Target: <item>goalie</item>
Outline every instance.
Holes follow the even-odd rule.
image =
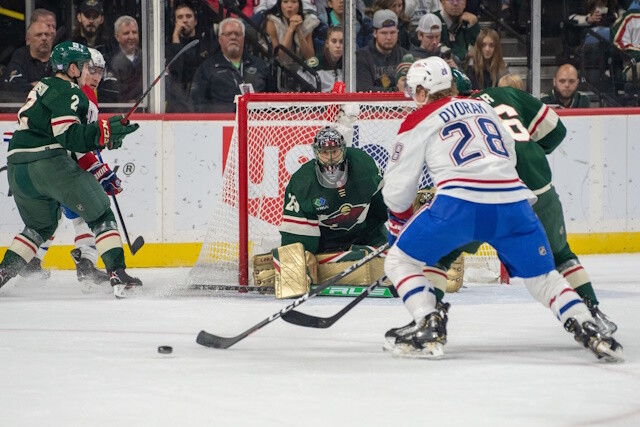
[[[387,208],[383,201],[381,191],[383,184],[381,172],[372,158],[361,150],[347,147],[343,135],[333,127],[324,127],[317,132],[313,142],[314,159],[301,166],[297,172],[293,174],[285,192],[282,222],[280,226],[281,246],[270,253],[255,256],[253,260],[253,273],[256,286],[275,286],[276,298],[294,297],[308,292],[311,283],[318,283],[340,272],[370,252],[370,246],[379,246],[387,242],[386,234]],[[346,277],[338,283],[352,285],[369,285],[383,275],[383,259],[375,259]]]

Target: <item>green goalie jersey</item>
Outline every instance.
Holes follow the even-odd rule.
[[[86,96],[76,84],[56,77],[42,79],[28,95],[26,103],[18,112],[19,128],[14,133],[8,148],[7,161],[14,164],[30,162],[59,155],[67,155],[67,150],[74,152],[86,152],[96,148],[99,131],[97,126],[77,126],[87,124],[89,102]]]
[[[516,149],[517,161],[516,170],[523,181],[534,193],[538,194],[547,190],[547,186],[551,183],[551,170],[546,155],[551,153],[562,141],[566,134],[566,129],[555,112],[540,100],[521,90],[509,87],[491,87],[471,96],[484,100],[491,105],[498,113],[502,119],[502,123],[510,132],[516,142]]]
[[[345,186],[337,189],[326,188],[320,185],[317,178],[314,160],[305,163],[292,177],[286,189],[284,202],[283,219],[280,228],[283,245],[301,242],[307,250],[313,253],[348,250],[352,244],[379,246],[386,242],[386,231],[387,209],[383,201],[381,192],[383,181],[380,171],[373,159],[363,151],[353,148],[347,148],[346,157],[348,164],[348,177]]]

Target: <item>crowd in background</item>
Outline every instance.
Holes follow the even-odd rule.
[[[331,91],[335,82],[344,80],[342,58],[344,50],[344,0],[167,0],[165,4],[165,57],[168,64],[187,43],[197,39],[201,42],[175,60],[165,81],[166,112],[232,112],[235,108],[234,99],[243,87],[258,92],[293,91]],[[483,3],[498,3],[501,19],[509,25],[521,25],[529,0],[356,0],[356,90],[361,91],[402,91],[402,79],[413,60],[437,55],[468,76],[474,90],[497,86],[501,77],[510,73],[503,56],[499,28],[490,25],[482,26],[478,18]],[[23,103],[29,91],[42,78],[54,74],[48,59],[54,46],[62,40],[71,40],[100,50],[108,65],[97,95],[101,103],[133,103],[142,95],[144,55],[141,45],[141,12],[139,2],[118,0],[75,0],[70,11],[54,3],[38,0],[22,42],[19,35],[25,24],[14,16],[2,16],[7,43],[0,50],[0,103]],[[640,7],[636,1],[598,0],[563,0],[571,30],[567,32],[568,45],[592,50],[592,55],[603,55],[599,38],[610,40],[633,59],[640,56]],[[578,71],[572,64],[560,64],[551,93],[543,95],[545,102],[563,107],[589,107],[589,99],[578,91]],[[635,71],[620,64],[622,78],[631,79]],[[60,17],[74,14],[74,22],[62,22]]]

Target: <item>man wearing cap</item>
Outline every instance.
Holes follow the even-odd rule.
[[[420,46],[411,46],[411,52],[417,60],[433,56],[438,56],[442,58],[448,63],[450,67],[457,69],[461,68],[462,64],[459,58],[453,54],[451,49],[441,43],[442,22],[435,14],[427,13],[421,17],[417,29],[417,36]]]
[[[433,13],[440,18],[443,24],[441,32],[441,37],[442,43],[452,49],[453,54],[462,60],[466,58],[469,47],[474,45],[479,34],[480,28],[477,16],[465,10],[466,6],[466,0],[441,0],[442,10]]]
[[[78,26],[74,30],[72,34],[72,41],[97,49],[105,56],[110,56],[111,52],[107,52],[107,48],[109,39],[104,21],[103,6],[101,1],[97,0],[84,0],[80,5],[76,17],[78,22]]]
[[[375,12],[373,19],[374,39],[365,47],[356,52],[357,79],[356,84],[357,91],[390,91],[395,90],[396,84],[395,78],[396,68],[408,51],[398,45],[398,31],[397,27],[398,21],[395,12],[388,9],[383,9]]]

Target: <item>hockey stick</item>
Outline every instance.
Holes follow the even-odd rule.
[[[199,43],[199,39],[194,39],[180,50],[167,65],[163,70],[156,78],[142,95],[135,104],[130,110],[123,118],[121,122],[124,126],[128,121],[131,115],[152,89],[163,76],[168,73],[170,66],[186,51],[190,49]]]
[[[363,300],[375,289],[381,285],[388,278],[384,274],[380,279],[371,285],[363,292],[346,306],[337,313],[332,316],[324,318],[310,315],[294,310],[292,310],[282,315],[282,319],[286,322],[300,326],[314,328],[328,328],[332,325]]]
[[[226,349],[228,348],[272,322],[301,304],[310,298],[318,294],[327,288],[335,284],[340,280],[360,267],[375,258],[388,249],[389,245],[385,244],[366,256],[337,275],[321,284],[315,289],[298,298],[294,302],[238,335],[233,337],[223,337],[211,334],[203,330],[197,335],[196,342],[201,345],[221,349]]]
[[[142,236],[137,237],[132,246],[120,209],[115,194],[111,194],[112,199],[114,203],[116,210],[118,216],[129,248],[132,255],[135,255],[138,250],[145,244],[144,240]],[[97,156],[101,163],[104,163],[99,150],[97,152]]]

